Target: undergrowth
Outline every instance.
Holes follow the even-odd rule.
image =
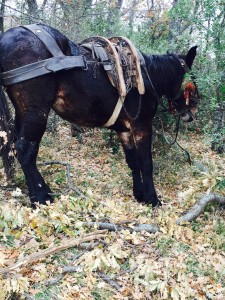
[[[27,256],[47,248],[94,232],[97,228],[87,226],[87,222],[109,222],[115,224],[128,223],[128,229],[136,223],[147,224],[154,224],[160,227],[160,232],[155,233],[122,231],[107,233],[103,241],[88,251],[75,247],[56,253],[41,260],[17,269],[5,276],[0,275],[0,299],[67,299],[92,299],[96,300],[113,299],[191,299],[225,299],[225,233],[224,208],[215,204],[209,205],[201,216],[189,224],[182,226],[176,225],[176,220],[186,211],[204,194],[214,192],[225,196],[225,157],[212,152],[201,135],[191,131],[179,137],[179,142],[191,153],[192,165],[186,163],[186,157],[178,146],[169,147],[160,136],[155,141],[153,151],[155,184],[164,206],[154,211],[150,207],[138,203],[133,199],[131,173],[126,164],[121,147],[113,139],[113,149],[108,144],[107,133],[99,130],[86,131],[82,135],[82,143],[75,138],[72,138],[68,127],[62,126],[58,131],[57,136],[46,134],[40,147],[39,162],[60,161],[69,163],[71,167],[69,176],[74,190],[62,195],[67,187],[67,176],[65,166],[59,164],[40,166],[41,171],[54,193],[60,193],[55,198],[55,203],[48,206],[41,206],[34,210],[30,209],[24,177],[17,165],[15,184],[11,190],[5,188],[1,191],[0,224],[0,268],[4,268]],[[67,274],[60,280],[48,286],[48,281],[59,277],[64,267],[72,264],[77,270]],[[5,185],[3,170],[1,169],[1,184]],[[101,273],[105,274],[110,280],[102,280]],[[116,282],[120,288],[119,290],[112,285]]]

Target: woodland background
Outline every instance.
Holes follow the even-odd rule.
[[[166,141],[173,141],[175,121],[171,115],[158,113],[155,119],[153,149],[155,186],[164,206],[154,211],[150,207],[138,203],[133,199],[131,178],[122,150],[113,134],[104,129],[84,130],[76,127],[76,137],[71,137],[70,125],[52,117],[49,124],[49,130],[44,135],[39,153],[39,162],[45,162],[39,167],[56,195],[54,205],[41,206],[34,210],[30,206],[23,175],[17,163],[14,182],[10,185],[6,181],[3,167],[0,162],[0,299],[55,300],[91,299],[96,300],[151,300],[167,299],[180,300],[225,300],[225,220],[224,204],[212,203],[206,206],[202,214],[192,221],[180,226],[175,222],[203,196],[213,194],[225,197],[225,0],[153,0],[84,1],[67,0],[21,1],[1,0],[0,5],[0,28],[2,32],[14,26],[37,22],[46,23],[58,29],[76,42],[93,35],[112,36],[122,35],[130,38],[139,49],[148,54],[172,52],[185,53],[192,45],[198,45],[198,53],[193,68],[201,98],[197,120],[189,124],[182,124],[178,138],[180,144],[191,153],[192,166],[188,165],[186,155],[175,145],[171,148]],[[140,232],[133,230],[137,224],[152,224],[156,232],[144,230]],[[99,223],[118,225],[119,229],[111,231],[99,231]],[[51,251],[40,258],[31,260],[34,254]],[[53,254],[52,247],[58,248]],[[70,190],[63,194],[69,186]]]
[[[198,54],[194,69],[201,97],[201,102],[199,119],[201,131],[212,134],[212,146],[222,153],[225,149],[225,77],[225,0],[172,0],[168,1],[162,0],[115,0],[109,1],[95,0],[78,0],[56,1],[48,0],[39,1],[33,0],[19,1],[3,0],[0,5],[1,14],[0,23],[1,32],[16,25],[38,22],[45,23],[57,28],[74,41],[78,42],[87,37],[97,35],[108,37],[118,35],[129,37],[139,49],[149,54],[154,53],[163,53],[167,51],[180,53],[185,52],[193,45],[198,45]]]

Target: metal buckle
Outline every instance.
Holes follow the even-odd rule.
[[[82,55],[85,67],[82,69],[85,71],[89,70],[88,69],[88,64],[86,60],[84,55]]]

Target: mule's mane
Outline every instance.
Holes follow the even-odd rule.
[[[184,74],[178,57],[176,54],[170,53],[172,54],[158,55],[149,55],[143,54],[148,72],[155,87],[157,91],[160,95],[164,95],[170,91],[173,87],[178,79]]]

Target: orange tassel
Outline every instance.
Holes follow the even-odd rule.
[[[190,97],[191,93],[195,90],[195,86],[192,82],[188,82],[185,87],[184,93],[184,97],[186,101],[186,105],[188,106],[190,101]]]

